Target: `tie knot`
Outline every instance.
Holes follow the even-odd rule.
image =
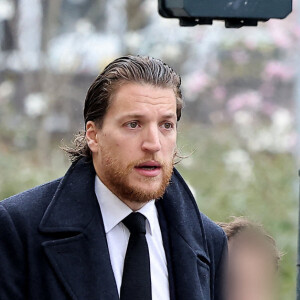
[[[123,224],[127,227],[131,234],[137,234],[141,233],[145,235],[146,231],[145,225],[146,217],[140,213],[135,213],[133,212],[125,218],[122,220]]]

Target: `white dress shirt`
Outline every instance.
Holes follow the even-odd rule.
[[[133,211],[107,188],[96,174],[95,181],[95,191],[100,207],[103,219],[109,251],[111,263],[117,286],[119,295],[121,286],[124,262],[125,257],[130,234],[129,230],[127,228],[121,221]],[[152,300],[170,300],[167,264],[158,217],[155,201],[151,201],[145,205],[138,211],[146,217],[146,237],[149,250],[152,293]]]

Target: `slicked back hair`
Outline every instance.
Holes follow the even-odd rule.
[[[118,88],[124,84],[129,83],[147,84],[156,87],[173,89],[176,100],[176,106],[177,122],[181,117],[181,112],[183,105],[182,93],[180,88],[181,82],[180,76],[170,67],[161,60],[146,56],[138,56],[128,55],[116,59],[108,65],[98,76],[92,84],[89,89],[86,96],[84,108],[84,116],[85,126],[88,121],[94,121],[99,129],[103,124],[104,118],[115,93],[117,92]],[[67,152],[71,161],[75,161],[82,157],[92,158],[92,154],[85,139],[85,132],[81,132],[75,136],[73,148],[69,147],[63,147],[63,150]]]

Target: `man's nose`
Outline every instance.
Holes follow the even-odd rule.
[[[143,151],[152,152],[152,153],[157,152],[161,150],[160,133],[159,128],[156,126],[151,126],[153,127],[149,127],[144,133],[142,145],[142,149]]]

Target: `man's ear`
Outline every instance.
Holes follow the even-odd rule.
[[[85,136],[88,146],[93,153],[99,152],[98,151],[99,145],[98,138],[97,134],[99,130],[96,125],[95,122],[91,121],[88,121],[86,125],[86,134]]]

